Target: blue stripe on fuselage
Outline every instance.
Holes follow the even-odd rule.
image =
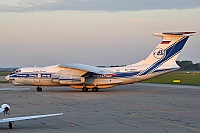
[[[114,73],[117,75],[111,77],[116,78],[124,78],[133,77],[137,75],[137,74],[141,72],[142,71],[138,71],[136,72],[127,72],[121,73],[123,72],[119,73],[121,72]],[[159,69],[154,71],[155,73],[160,72],[169,71],[176,70],[176,68],[170,68],[166,69]]]
[[[45,78],[51,78],[52,74],[53,73],[19,73],[17,74],[13,74],[9,76],[12,78],[32,78],[36,77]],[[41,74],[40,75],[40,76],[37,75]]]
[[[141,72],[139,71],[135,72],[127,72],[121,73],[119,72],[115,73],[117,75],[111,77],[131,77],[136,75]]]
[[[119,72],[115,73],[115,75],[111,77],[114,78],[126,78],[133,77],[140,73],[142,71],[134,71],[132,72]],[[12,78],[36,78],[34,77],[38,78],[38,74],[40,73],[28,73],[30,74],[25,73],[22,73],[18,74],[13,74],[9,76]],[[175,70],[174,68],[170,68],[168,69],[161,69],[154,71],[155,73],[160,72]],[[41,74],[41,77],[39,78],[51,78],[51,77],[52,74],[50,73],[46,74]],[[67,81],[73,80],[80,81],[80,79],[62,78],[64,79],[60,79],[60,80],[64,80],[62,81],[67,80],[65,81],[69,80]],[[52,78],[53,79],[58,79],[60,78]],[[44,75],[49,75],[50,77],[46,76]]]

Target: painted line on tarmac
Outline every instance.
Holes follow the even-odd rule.
[[[188,126],[177,124],[169,122],[167,122],[163,121],[150,118],[139,116],[138,116],[135,114],[131,114],[132,117],[133,115],[133,117],[142,119],[155,122],[161,123],[174,126],[186,128],[188,129],[200,131],[200,128],[196,128]]]
[[[26,90],[31,89],[29,88],[0,88],[0,91],[13,91]]]

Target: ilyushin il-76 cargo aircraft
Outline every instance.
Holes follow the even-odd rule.
[[[118,67],[96,67],[88,65],[80,64],[62,64],[43,67],[32,67],[20,68],[11,74],[6,76],[6,80],[10,81],[14,85],[22,85],[37,86],[37,91],[41,92],[42,90],[41,86],[69,86],[76,89],[82,89],[83,92],[87,92],[90,88],[93,92],[97,92],[100,89],[104,89],[114,87],[120,85],[131,84],[142,81],[164,74],[171,72],[180,68],[176,63],[176,60],[181,51],[189,37],[196,32],[166,32],[162,33],[156,33],[153,35],[157,36],[162,37],[162,41],[159,44],[150,54],[147,58],[137,63],[129,65]]]

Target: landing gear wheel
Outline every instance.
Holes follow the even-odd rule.
[[[98,88],[96,87],[94,88],[92,88],[92,92],[98,92]]]
[[[38,92],[42,92],[42,88],[38,86],[37,89]]]
[[[82,88],[82,92],[88,92],[88,89],[86,88]]]
[[[12,122],[9,122],[9,123],[8,127],[9,125],[9,129],[12,129]]]

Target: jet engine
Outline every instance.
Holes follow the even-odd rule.
[[[6,114],[9,114],[10,110],[10,106],[7,104],[3,104],[0,109],[0,114],[2,110],[3,114],[4,112],[4,116]]]
[[[52,76],[52,80],[54,83],[58,83],[62,85],[68,85],[81,84],[85,83],[85,77],[74,76],[70,75],[54,75]]]

